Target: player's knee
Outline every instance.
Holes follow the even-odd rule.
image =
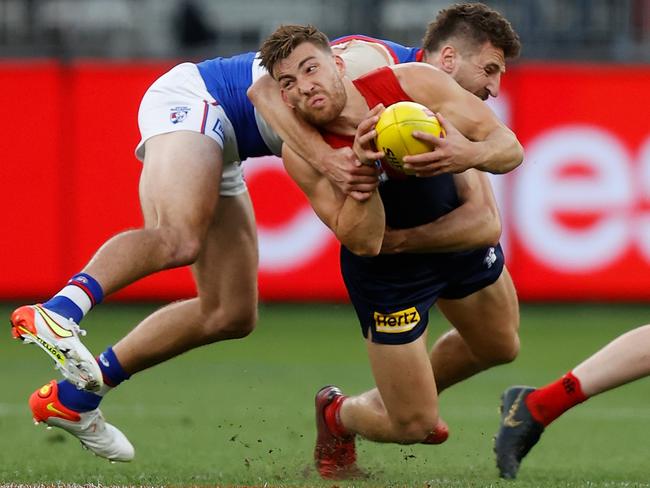
[[[481,356],[481,358],[487,366],[494,366],[511,362],[517,357],[520,349],[520,341],[516,332],[491,346],[493,347],[486,348]]]
[[[157,229],[164,252],[165,267],[170,268],[189,265],[193,264],[197,259],[202,247],[202,239],[196,234],[188,230],[184,230],[172,227],[165,227]]]
[[[399,415],[396,419],[392,419],[397,437],[396,442],[404,444],[409,444],[420,443],[426,439],[436,428],[438,424],[438,418],[437,411],[431,412],[415,412],[409,415]]]
[[[225,310],[221,309],[209,314],[204,323],[204,333],[206,337],[206,342],[213,342],[228,339],[237,339],[246,337],[254,330],[257,320],[257,309],[254,305],[250,307],[243,307],[236,310]]]
[[[500,364],[508,363],[514,361],[518,355],[520,348],[520,342],[518,334],[515,331],[501,346],[498,350],[497,358]]]
[[[520,342],[518,334],[515,333],[511,339],[508,344],[506,344],[501,352],[501,359],[500,357],[502,363],[507,363],[511,362],[515,360],[519,353],[520,347]]]

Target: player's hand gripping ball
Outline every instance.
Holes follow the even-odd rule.
[[[415,171],[403,169],[403,158],[408,155],[413,155],[431,151],[433,147],[425,142],[412,137],[413,130],[431,134],[437,137],[444,137],[444,131],[435,115],[425,106],[414,102],[404,101],[392,104],[385,109],[375,127],[377,134],[375,142],[377,150],[385,152],[383,163],[388,165],[397,172],[412,175]]]

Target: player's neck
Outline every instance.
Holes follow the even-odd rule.
[[[358,124],[367,116],[369,109],[366,99],[362,95],[357,89],[351,81],[345,78],[344,81],[347,97],[347,101],[345,106],[337,118],[327,125],[327,130],[332,133],[354,137]]]

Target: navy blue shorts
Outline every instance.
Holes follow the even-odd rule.
[[[503,272],[504,258],[501,245],[466,252],[427,254],[405,254],[385,255],[369,258],[355,255],[345,248],[341,247],[341,270],[347,290],[360,322],[363,336],[367,337],[370,330],[372,342],[386,344],[404,344],[412,342],[422,335],[428,324],[428,312],[438,298],[453,299],[463,298],[494,283]]]

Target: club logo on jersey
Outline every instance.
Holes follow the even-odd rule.
[[[497,260],[496,252],[494,247],[490,247],[484,259],[484,263],[487,267],[488,269],[492,267],[492,266]]]
[[[375,311],[373,315],[374,317],[376,331],[386,333],[400,333],[412,330],[421,320],[419,313],[415,307],[409,307],[411,308],[387,314],[380,313]]]
[[[186,119],[187,115],[191,108],[186,106],[180,106],[169,109],[171,110],[170,117],[170,121],[175,124],[182,122]]]

